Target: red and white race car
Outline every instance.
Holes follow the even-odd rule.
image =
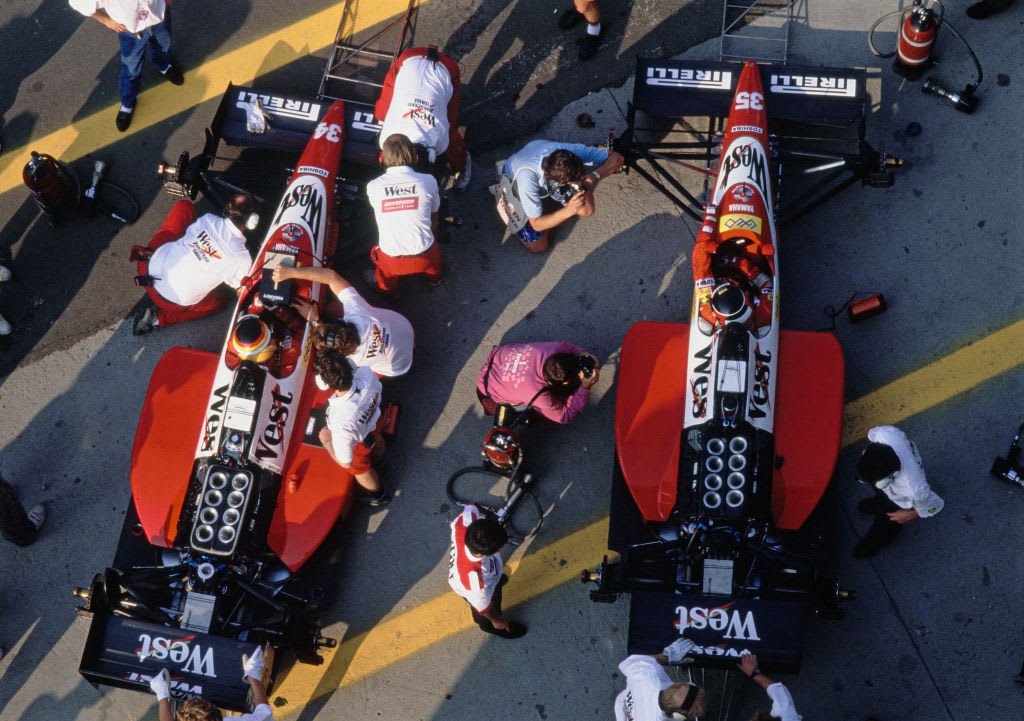
[[[293,649],[300,659],[315,656],[317,647],[334,644],[320,635],[316,618],[317,588],[298,574],[351,503],[355,480],[332,461],[318,440],[328,393],[316,387],[309,324],[289,306],[295,295],[323,302],[326,288],[315,282],[291,281],[276,286],[268,276],[276,264],[321,266],[333,255],[337,241],[336,180],[343,150],[346,104],[335,101],[318,122],[279,203],[239,300],[220,354],[174,347],[158,362],[149,385],[133,447],[131,463],[132,501],[113,565],[77,594],[88,602],[79,612],[92,620],[80,670],[89,681],[148,691],[148,677],[165,667],[170,669],[172,692],[179,697],[201,695],[228,709],[245,710],[247,687],[238,673],[238,660],[257,643],[271,649]],[[394,421],[394,414],[385,412],[383,426]]]
[[[636,322],[624,338],[619,373],[615,426],[616,450],[609,547],[622,556],[585,580],[599,581],[594,600],[613,600],[621,592],[631,592],[629,651],[655,654],[681,634],[695,641],[698,664],[732,666],[743,652],[754,652],[764,666],[793,669],[799,665],[801,622],[808,607],[834,614],[838,588],[830,569],[825,497],[839,447],[844,385],[842,352],[832,334],[784,331],[779,328],[780,252],[776,225],[777,175],[760,68],[749,61],[737,75],[733,65],[704,76],[732,95],[713,184],[693,251],[694,287],[690,323]]]

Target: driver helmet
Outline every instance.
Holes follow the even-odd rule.
[[[753,310],[749,295],[740,288],[738,283],[732,280],[726,280],[715,287],[711,295],[710,302],[711,309],[717,321],[724,325],[731,322],[744,323],[751,317]]]
[[[256,315],[245,315],[237,322],[232,332],[231,339],[231,347],[241,360],[248,360],[257,363],[263,363],[270,359],[274,351],[271,328]]]

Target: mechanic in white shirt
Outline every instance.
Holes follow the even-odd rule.
[[[275,282],[291,279],[307,280],[327,285],[342,304],[331,303],[321,313],[317,306],[298,296],[293,305],[307,321],[316,324],[312,332],[312,341],[317,353],[332,348],[338,350],[357,366],[367,366],[380,377],[394,377],[402,375],[410,369],[414,357],[415,335],[410,322],[396,311],[370,306],[349,282],[332,269],[324,267],[299,267],[277,266],[272,274]]]
[[[154,305],[146,308],[136,318],[133,331],[138,336],[154,329],[214,314],[223,309],[234,296],[221,290],[222,283],[238,290],[252,265],[252,258],[246,246],[244,231],[255,229],[258,220],[256,200],[246,195],[236,195],[226,205],[223,217],[209,213],[196,219],[195,205],[185,199],[176,203],[164,223],[154,236],[147,248],[133,246],[132,259],[139,261],[137,283],[144,286]]]
[[[942,510],[944,502],[928,485],[918,450],[902,431],[893,426],[878,426],[868,432],[869,445],[863,450],[857,468],[859,480],[875,487],[875,495],[861,500],[857,506],[859,511],[876,515],[871,528],[853,549],[853,555],[858,558],[872,557],[892,540],[905,523],[914,519],[932,517]]]
[[[372,371],[364,366],[353,369],[348,360],[337,350],[328,350],[318,354],[314,364],[318,388],[334,390],[326,405],[326,426],[320,431],[319,438],[324,448],[333,460],[353,477],[365,492],[360,498],[361,502],[374,506],[383,506],[391,501],[391,495],[384,490],[378,473],[372,464],[373,459],[382,457],[384,441],[373,434],[381,414],[381,383]]]
[[[170,702],[170,674],[164,669],[150,679],[150,688],[157,695],[159,721],[185,721],[223,721],[223,716],[219,708],[212,702],[203,698],[189,698],[178,705],[176,714],[172,714]],[[261,681],[264,665],[263,649],[258,646],[250,657],[243,654],[242,661],[244,677],[249,685],[254,708],[251,713],[228,717],[234,721],[274,721],[265,686]]]
[[[772,702],[771,712],[758,711],[751,717],[751,721],[802,721],[802,716],[797,713],[793,699],[787,688],[782,684],[774,681],[760,672],[756,655],[747,653],[741,657],[741,663],[736,666],[745,674],[764,688]]]
[[[664,664],[681,664],[693,662],[685,657],[696,646],[691,640],[680,637],[657,655],[631,655],[619,664],[619,668],[626,679],[626,688],[616,697],[614,710],[617,721],[674,721],[701,716],[706,712],[706,693],[698,686],[684,682],[673,683],[663,668]]]
[[[181,70],[174,65],[170,56],[171,39],[171,25],[170,8],[173,0],[69,0],[70,6],[81,14],[96,20],[106,27],[118,33],[121,64],[119,87],[121,102],[116,118],[116,128],[123,133],[130,125],[140,87],[140,80],[147,51],[156,69],[175,85],[181,85],[185,82]]]
[[[381,162],[386,169],[385,174],[367,183],[367,195],[374,212],[378,229],[378,245],[373,248],[370,257],[377,268],[367,274],[367,282],[381,293],[393,293],[398,290],[400,276],[423,274],[431,285],[440,285],[442,266],[441,256],[435,237],[440,206],[440,197],[436,179],[429,174],[417,172],[413,168],[417,161],[417,151],[408,138],[400,134],[393,134],[385,140],[381,154]]]
[[[471,159],[462,136],[456,128],[460,88],[460,71],[457,63],[434,46],[411,48],[403,52],[391,66],[383,84],[382,93],[375,105],[375,117],[383,122],[379,140],[382,149],[387,138],[396,133],[404,135],[413,143],[424,147],[435,156],[445,155],[455,174],[454,190],[461,192],[468,187],[471,175]]]

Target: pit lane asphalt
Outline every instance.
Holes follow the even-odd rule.
[[[385,512],[356,511],[346,528],[325,622],[343,644],[320,668],[299,667],[283,680],[271,699],[290,718],[607,718],[621,683],[614,668],[624,653],[628,604],[594,605],[570,578],[601,558],[611,462],[615,359],[622,336],[635,319],[680,320],[689,311],[688,264],[694,226],[636,176],[610,177],[598,191],[599,215],[561,232],[551,253],[538,259],[501,240],[481,177],[492,162],[516,148],[512,144],[476,154],[477,179],[467,195],[452,200],[467,222],[445,253],[447,278],[441,289],[409,288],[397,306],[418,329],[417,361],[412,373],[389,388],[406,411],[390,467],[398,498]],[[837,324],[848,367],[844,451],[837,464],[844,514],[840,530],[843,585],[861,592],[842,623],[811,622],[803,674],[785,678],[806,718],[895,718],[1019,719],[1023,696],[1010,680],[1022,661],[1017,606],[1024,577],[1016,532],[1024,494],[987,476],[992,458],[1003,452],[1019,419],[1021,304],[1015,272],[1022,242],[1020,130],[1004,120],[1021,116],[1021,7],[974,26],[962,18],[963,5],[949,5],[950,19],[976,47],[988,75],[979,112],[968,118],[894,79],[865,49],[864,35],[873,18],[893,9],[875,1],[853,12],[829,1],[806,9],[794,28],[792,63],[873,67],[868,135],[911,163],[891,190],[853,189],[783,232],[780,247],[783,327],[813,330],[828,324],[821,308],[840,304],[853,290],[885,292],[889,312],[859,325]],[[151,697],[91,687],[75,673],[86,627],[72,615],[69,591],[109,563],[127,499],[128,453],[151,366],[171,344],[218,348],[225,328],[223,315],[136,340],[112,311],[122,300],[124,249],[156,227],[171,202],[152,185],[148,220],[101,253],[111,277],[99,283],[91,259],[88,280],[70,287],[75,306],[63,307],[54,329],[79,342],[47,345],[0,384],[0,463],[29,502],[48,500],[52,516],[40,542],[27,549],[1,545],[0,639],[10,654],[0,664],[0,714],[6,720],[156,718]],[[474,463],[486,424],[473,404],[473,377],[492,343],[561,337],[586,345],[607,365],[590,408],[576,423],[545,438],[526,437],[528,464],[541,478],[540,493],[551,514],[509,585],[512,614],[531,625],[530,635],[514,644],[482,638],[444,589],[448,518],[442,482],[454,468]],[[855,563],[846,554],[867,522],[850,511],[860,493],[850,481],[857,447],[870,424],[898,422],[920,445],[931,481],[948,505],[938,518],[909,525],[895,546],[874,561]],[[562,110],[540,134],[599,142],[610,124],[621,131],[627,91],[611,87]],[[198,148],[199,130],[213,114],[208,100],[166,138],[175,118],[143,131],[131,156]],[[957,87],[969,79],[965,57],[945,35],[940,73]],[[57,241],[36,224],[17,249],[49,258]],[[76,336],[68,330],[83,322],[79,308],[97,304],[109,315],[99,331]],[[112,90],[111,50],[78,52],[107,71],[95,92]],[[24,209],[5,191],[0,202],[16,204],[3,233],[25,234]],[[569,121],[584,110],[600,120],[591,135],[578,132]],[[689,50],[691,57],[716,58],[717,40]],[[94,219],[85,239],[103,243],[103,225]],[[78,99],[81,85],[47,76]],[[482,2],[500,28],[507,11]],[[917,138],[904,133],[911,120],[924,127]],[[421,9],[420,40],[433,6]],[[450,3],[444,20],[466,10]]]

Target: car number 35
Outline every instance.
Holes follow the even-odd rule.
[[[752,93],[742,92],[738,92],[735,97],[735,103],[734,107],[738,109],[743,109],[762,110],[764,106],[763,103],[763,94],[756,92]]]

